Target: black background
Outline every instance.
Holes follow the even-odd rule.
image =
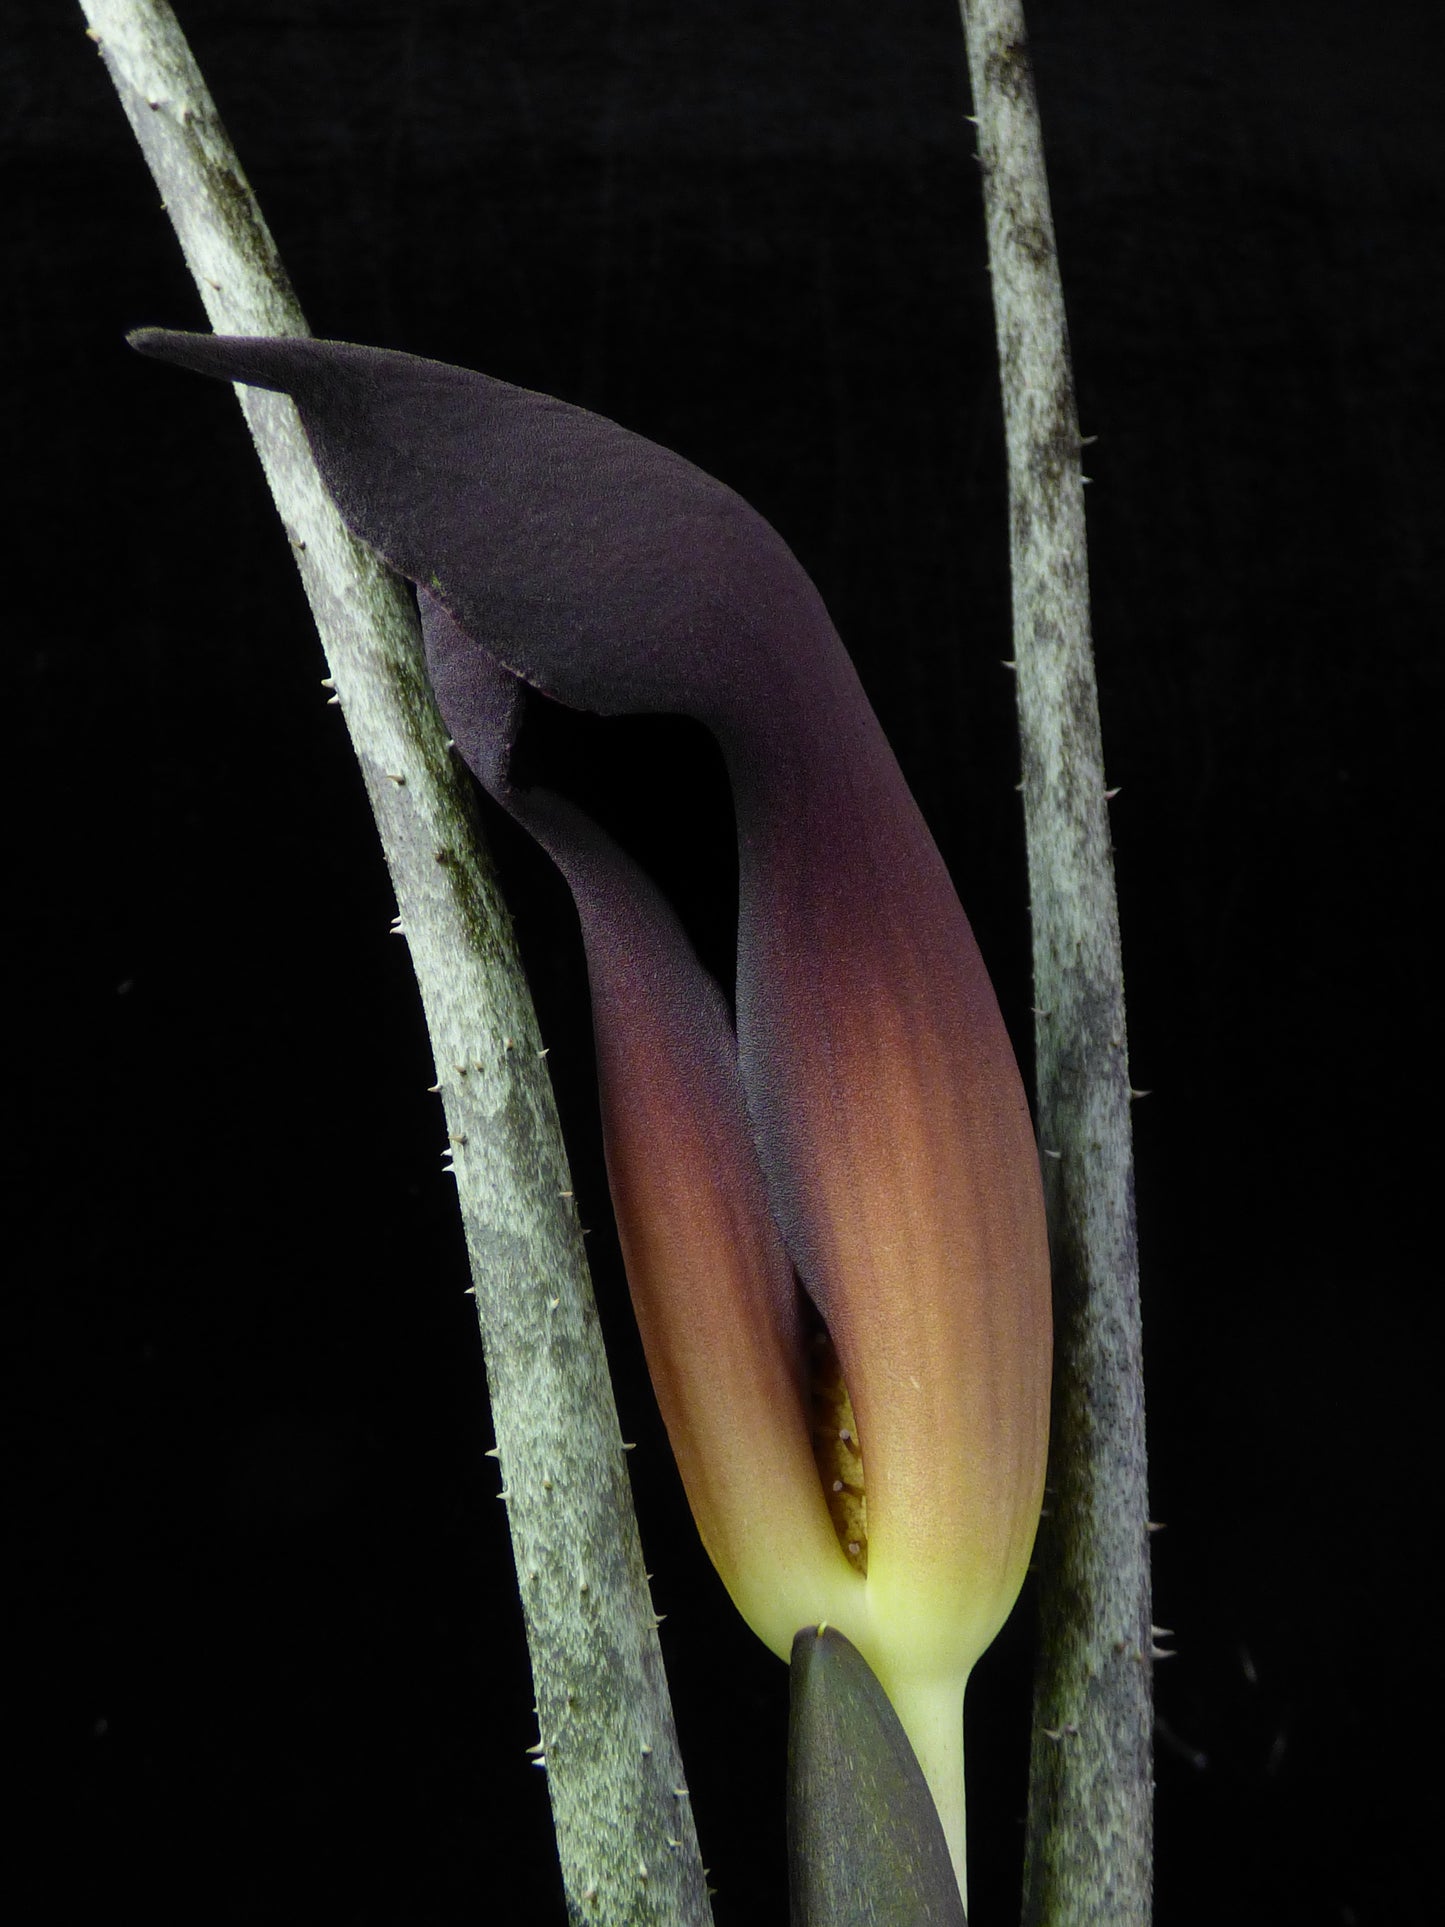
[[[0,49],[6,320],[9,863],[20,931],[8,1050],[18,1127],[9,1322],[13,1680],[37,1721],[11,1725],[34,1801],[28,1921],[74,1919],[85,1904],[236,1923],[563,1919],[502,1510],[428,1051],[381,861],[289,557],[230,396],[126,354],[126,328],[205,325],[152,187],[76,9],[30,4]],[[1095,622],[1131,1011],[1150,1407],[1157,1613],[1179,1651],[1158,1673],[1160,1922],[1423,1923],[1436,1709],[1434,1238],[1437,831],[1443,38],[1433,2],[1034,0],[1030,13],[1088,457]],[[1001,441],[985,257],[958,19],[948,0],[473,0],[189,0],[181,12],[316,331],[465,363],[608,413],[720,474],[774,521],[818,582],[956,875],[1028,1069],[1027,926],[1009,656]],[[719,1927],[781,1924],[784,1674],[734,1618],[695,1544],[642,1374],[610,1232],[591,1107],[585,997],[565,900],[530,852],[501,839],[575,1157],[669,1667]],[[976,1679],[970,1711],[973,1916],[979,1927],[1016,1917],[1030,1636],[1027,1606]],[[670,780],[646,804],[685,823]]]

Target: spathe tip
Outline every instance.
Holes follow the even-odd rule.
[[[289,390],[297,377],[298,349],[309,337],[223,336],[145,326],[127,333],[127,345],[138,353],[213,378],[279,391]]]
[[[146,357],[194,368],[199,372],[212,372],[204,354],[207,345],[215,341],[215,337],[201,334],[155,327],[141,327],[128,332],[125,339],[130,348]]]

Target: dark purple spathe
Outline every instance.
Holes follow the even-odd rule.
[[[1049,1275],[1037,1159],[1023,1090],[985,969],[950,881],[815,589],[778,535],[733,493],[682,459],[599,417],[480,375],[392,353],[326,342],[195,337],[146,331],[136,347],[209,374],[290,392],[338,510],[357,535],[418,586],[437,701],[478,778],[549,849],[573,888],[589,953],[610,1174],[649,1361],[702,1532],[735,1598],[773,1648],[786,1654],[797,1625],[826,1616],[862,1649],[909,1729],[961,1866],[963,1808],[957,1713],[967,1673],[1008,1612],[1027,1568],[1044,1481],[1050,1360]],[[512,783],[511,758],[528,704],[543,697],[598,714],[683,713],[711,728],[726,759],[739,835],[737,1027],[657,889],[573,804]],[[856,1419],[866,1486],[866,1574],[844,1560],[812,1468],[792,1268],[826,1319]]]

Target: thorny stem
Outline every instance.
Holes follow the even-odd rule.
[[[1089,615],[1080,442],[1039,119],[1019,0],[961,0],[978,133],[1007,441],[1014,637],[1033,933],[1037,1096],[1054,1276],[1056,1355],[1049,1507],[1037,1550],[1042,1638],[1036,1677],[1023,1917],[1029,1927],[1147,1927],[1152,1891],[1152,1656],[1143,1394],[1123,980]]]
[[[453,757],[426,681],[411,594],[348,535],[320,482],[289,398],[246,389],[240,399],[309,596],[384,847],[426,1011],[465,1227],[569,1914],[574,1921],[630,1927],[647,1920],[698,1927],[712,1920],[680,1760],[612,1392],[559,1128],[530,1000],[509,923],[478,833],[469,786]],[[306,334],[306,323],[193,57],[165,0],[81,0],[91,29],[172,220],[213,328],[236,334]]]

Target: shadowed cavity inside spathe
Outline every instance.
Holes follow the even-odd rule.
[[[516,787],[554,790],[585,812],[650,876],[677,915],[704,969],[720,985],[731,1011],[735,1006],[738,897],[737,839],[731,795],[722,755],[707,728],[680,715],[604,718],[565,707],[532,693],[527,698],[522,727],[511,756],[510,775]]]

